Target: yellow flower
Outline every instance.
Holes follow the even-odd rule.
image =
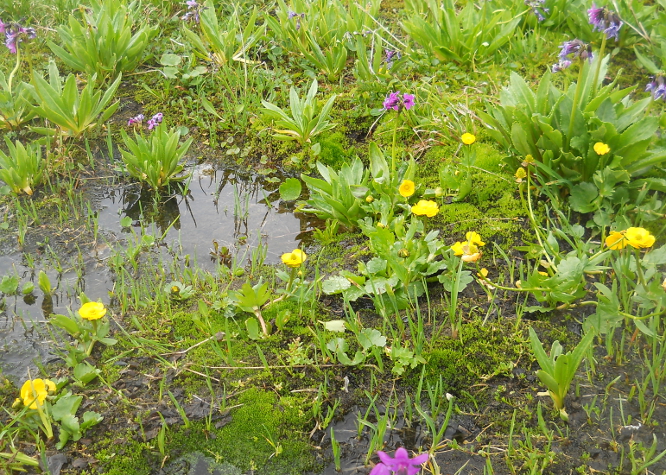
[[[365,199],[366,202],[368,203],[372,203],[374,201],[374,197],[372,195],[368,195]]]
[[[535,159],[534,158],[531,154],[527,154],[525,157],[524,161],[522,162],[522,166],[525,167],[535,163]]]
[[[475,142],[476,138],[473,134],[469,133],[465,133],[461,136],[461,140],[464,144],[469,145],[473,144]]]
[[[413,181],[409,180],[403,180],[399,187],[399,191],[400,195],[406,198],[411,196],[414,194],[415,190],[415,184]]]
[[[83,319],[90,320],[97,320],[101,318],[106,314],[107,310],[102,302],[86,302],[79,310],[79,314]]]
[[[307,258],[307,256],[302,250],[298,249],[294,249],[291,253],[286,253],[281,256],[282,262],[289,267],[296,268],[300,267]]]
[[[595,152],[599,155],[604,155],[610,152],[610,147],[606,144],[602,142],[596,142],[593,148]]]
[[[486,268],[482,268],[476,275],[484,279],[488,277],[489,272]]]
[[[612,250],[618,250],[623,248],[626,246],[627,242],[624,235],[625,231],[611,231],[610,235],[606,238],[605,243],[608,248]]]
[[[629,227],[625,232],[624,236],[628,244],[633,247],[639,249],[648,248],[652,246],[655,242],[655,237],[647,230],[643,228],[637,227]]]
[[[466,235],[467,242],[456,242],[451,248],[456,256],[461,256],[461,259],[465,262],[476,262],[482,257],[482,253],[478,247],[485,245],[478,233],[469,231]]]
[[[23,400],[24,405],[32,409],[37,409],[38,405],[42,405],[48,394],[53,394],[56,390],[56,385],[50,380],[35,379],[26,381],[23,385],[20,392],[21,399]]]
[[[526,178],[527,174],[524,168],[520,167],[521,168],[518,168],[514,176],[515,176],[517,184],[518,183],[520,183]]]
[[[467,232],[466,234],[466,238],[470,244],[473,244],[479,246],[484,246],[485,244],[482,240],[481,242],[481,237],[478,233],[474,232]]]
[[[433,201],[429,200],[420,200],[416,205],[412,206],[411,210],[413,214],[418,215],[424,215],[428,217],[433,217],[438,214],[439,210],[438,204]]]

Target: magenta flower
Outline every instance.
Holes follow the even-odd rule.
[[[414,106],[415,102],[415,96],[407,93],[403,95],[403,99],[402,102],[404,107],[408,110],[412,108]]]
[[[389,109],[393,109],[397,111],[398,111],[400,106],[400,102],[399,91],[398,92],[390,93],[387,97],[383,103],[383,108],[387,110]]]
[[[415,96],[407,93],[400,95],[399,90],[398,92],[390,93],[384,101],[383,104],[383,108],[386,110],[392,109],[398,111],[402,110],[402,108],[409,110],[414,106],[415,102]]]
[[[415,475],[421,470],[421,465],[427,461],[429,457],[428,453],[424,453],[416,456],[410,459],[409,455],[406,449],[401,447],[397,449],[393,458],[384,452],[378,450],[377,454],[382,462],[377,464],[370,473],[370,475],[391,475],[391,473],[399,475]]]
[[[30,27],[22,27],[19,23],[10,24],[6,24],[0,21],[1,26],[0,29],[6,36],[5,45],[13,55],[17,53],[17,45],[26,39],[32,39],[36,38],[36,32],[34,28]]]

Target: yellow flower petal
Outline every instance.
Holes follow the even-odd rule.
[[[83,319],[90,320],[97,320],[101,318],[106,314],[107,310],[102,302],[86,302],[79,310],[79,314]]]
[[[473,134],[469,133],[465,133],[461,136],[461,140],[464,144],[469,145],[473,144],[475,142],[476,138]]]
[[[48,380],[39,379],[27,380],[23,385],[20,392],[21,399],[23,400],[23,404],[31,409],[37,409],[39,403],[40,407],[50,392],[55,392],[56,387],[54,383]]]
[[[470,231],[466,233],[466,238],[469,243],[473,245],[481,246],[485,245],[485,243],[481,241],[481,237],[478,233]]]
[[[610,235],[606,238],[605,243],[608,248],[612,250],[618,250],[623,248],[626,246],[627,242],[624,235],[625,231],[617,232],[619,231],[611,231]]]
[[[412,206],[411,210],[413,214],[418,215],[424,215],[428,217],[434,217],[439,212],[439,208],[437,204],[433,201],[429,200],[420,200],[416,205]]]
[[[307,258],[306,253],[299,249],[295,249],[290,253],[284,253],[281,257],[282,262],[289,267],[296,268],[300,267]]]
[[[454,252],[454,255],[459,256],[463,255],[464,254],[463,243],[461,242],[457,242],[451,246],[451,248]]]
[[[655,237],[647,230],[643,228],[637,227],[629,227],[626,231],[624,236],[628,244],[633,247],[639,249],[648,248],[653,246],[655,242]]]
[[[593,147],[594,151],[599,155],[604,155],[610,152],[610,147],[606,144],[602,142],[597,142]]]
[[[399,191],[400,195],[406,198],[411,196],[414,194],[415,190],[415,184],[413,181],[409,180],[404,180],[399,187]]]

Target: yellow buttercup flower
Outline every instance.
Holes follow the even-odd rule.
[[[461,140],[464,144],[469,145],[473,144],[475,142],[476,138],[473,134],[469,133],[465,133],[461,136]]]
[[[633,247],[639,249],[648,248],[653,246],[655,242],[655,237],[647,230],[643,228],[639,227],[629,227],[625,232],[624,236],[628,244]]]
[[[406,198],[411,196],[414,194],[415,190],[415,184],[413,181],[409,180],[403,180],[399,187],[399,191],[400,195]]]
[[[471,231],[465,234],[467,241],[463,242],[457,242],[451,246],[451,248],[456,256],[461,256],[461,259],[465,262],[476,262],[482,257],[482,253],[478,246],[483,246],[486,244],[481,240],[481,236],[477,233]]]
[[[41,406],[48,395],[56,392],[56,385],[50,380],[35,379],[26,381],[23,385],[20,392],[21,399],[23,400],[23,404],[31,409],[37,409],[38,405]]]
[[[611,231],[610,235],[605,239],[605,243],[608,248],[612,250],[617,250],[622,249],[626,246],[627,242],[624,235],[626,231],[617,232],[619,231]]]
[[[439,212],[439,208],[436,202],[429,200],[420,200],[416,205],[412,206],[411,210],[413,214],[418,215],[424,215],[428,217],[434,217]]]
[[[79,314],[83,319],[90,320],[97,320],[101,318],[106,314],[107,310],[102,302],[86,302],[79,310]]]
[[[516,180],[517,183],[521,183],[527,176],[527,174],[524,168],[520,167],[521,168],[518,168],[514,176],[515,176]]]
[[[307,258],[306,253],[299,249],[295,249],[290,253],[284,253],[281,257],[282,262],[289,267],[296,268],[300,267]]]
[[[477,233],[471,231],[466,233],[466,238],[470,244],[473,244],[479,246],[483,246],[486,244],[481,240],[481,236]]]
[[[604,155],[610,152],[610,147],[606,144],[602,142],[597,142],[593,147],[594,151],[599,155]]]
[[[485,279],[488,276],[489,272],[486,268],[482,268],[477,274],[477,276],[478,276]]]

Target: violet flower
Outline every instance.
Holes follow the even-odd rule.
[[[583,60],[587,59],[591,62],[594,57],[591,46],[578,39],[564,42],[560,47],[561,49],[558,56],[559,62],[552,67],[552,72],[558,72],[567,68],[571,65],[573,60],[578,59]]]
[[[133,117],[131,117],[128,121],[128,126],[139,125],[142,123],[145,118],[146,117],[142,114],[138,114],[137,116]]]
[[[0,18],[0,34],[5,34],[6,29],[9,27],[9,24],[4,23]]]
[[[383,108],[386,110],[392,109],[400,112],[403,108],[407,110],[411,109],[415,103],[415,96],[411,94],[406,93],[401,95],[399,91],[388,94],[386,98],[383,103]]]
[[[17,45],[27,39],[27,40],[36,38],[36,32],[34,28],[30,27],[22,27],[19,23],[11,24],[6,24],[0,21],[2,25],[1,31],[5,33],[5,45],[13,55],[17,53]]]
[[[400,60],[401,58],[401,52],[398,50],[386,50],[385,53],[385,57],[383,60],[384,63],[386,63],[387,69],[391,69],[394,59]]]
[[[163,119],[163,114],[161,113],[156,113],[152,118],[147,121],[147,126],[148,130],[151,130],[158,126],[162,121]]]
[[[416,475],[421,469],[421,465],[427,461],[429,457],[428,452],[418,455],[410,459],[407,450],[401,447],[397,449],[393,458],[384,452],[380,451],[376,452],[382,462],[374,467],[369,475],[389,475],[393,474],[402,475]]]
[[[206,8],[201,5],[195,0],[187,0],[186,4],[188,8],[188,12],[180,18],[181,20],[186,21],[193,19],[196,23],[200,23],[200,15],[201,11]]]
[[[653,77],[651,82],[647,84],[645,91],[651,93],[654,100],[662,99],[666,102],[666,79],[662,76]]]
[[[537,16],[538,21],[540,22],[545,20],[545,14],[549,13],[549,9],[544,6],[545,0],[525,0],[525,5],[531,8],[533,13]]]
[[[598,7],[593,3],[592,8],[588,10],[589,23],[593,25],[595,31],[605,32],[607,39],[614,38],[616,42],[619,41],[619,31],[623,23],[618,14],[603,7]]]

